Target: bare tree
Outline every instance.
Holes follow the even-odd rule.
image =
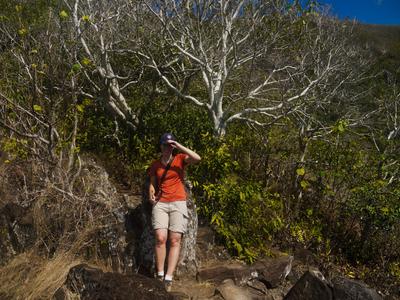
[[[80,56],[76,63],[80,66],[93,92],[80,91],[90,98],[102,100],[104,105],[113,116],[135,130],[138,124],[137,114],[132,108],[127,97],[128,92],[130,87],[138,82],[142,74],[141,66],[133,65],[131,57],[131,50],[135,45],[135,35],[134,20],[137,7],[133,1],[117,0],[110,1],[104,0],[99,1],[95,0],[63,0],[68,9],[65,13],[69,30],[75,32],[77,41],[80,47]]]
[[[62,0],[55,4],[54,16],[49,20],[48,33],[58,28],[59,37],[64,51],[73,60],[66,62],[74,66],[74,72],[80,71],[85,77],[85,83],[76,86],[76,92],[78,96],[83,96],[97,102],[100,106],[105,107],[113,118],[120,121],[135,131],[138,124],[137,114],[132,108],[128,94],[133,85],[139,81],[142,75],[142,68],[133,61],[131,51],[135,42],[135,32],[132,21],[135,16],[136,6],[132,1],[124,0],[107,1],[73,0]],[[20,36],[15,34],[19,28],[12,32],[3,25],[2,36],[6,36],[9,41],[18,42],[22,36],[29,33],[27,28],[20,28]],[[17,6],[21,11],[23,6]]]
[[[400,135],[400,93],[398,85],[396,83],[392,83],[391,90],[390,88],[391,96],[390,94],[386,100],[384,98],[382,110],[386,113],[387,121],[387,127],[389,131],[387,138],[389,140],[396,138]]]
[[[46,18],[46,22],[31,32],[21,24],[16,24],[12,20],[1,24],[0,31],[4,38],[2,47],[7,48],[5,56],[9,61],[3,65],[9,72],[5,76],[6,84],[1,87],[0,94],[0,125],[6,138],[15,140],[29,153],[49,166],[46,176],[47,180],[57,182],[55,188],[72,196],[74,183],[80,171],[81,165],[76,143],[78,128],[79,109],[78,104],[78,93],[81,74],[72,68],[73,63],[77,58],[78,48],[72,46],[67,52],[65,49],[64,38],[57,14],[49,7],[43,14]],[[70,35],[69,39],[74,39]]]
[[[285,1],[208,1],[181,1],[166,0],[162,1],[145,1],[148,11],[154,16],[154,21],[147,22],[146,35],[152,37],[139,51],[139,55],[160,77],[166,86],[178,96],[200,107],[206,109],[214,125],[214,131],[217,136],[222,136],[226,133],[227,125],[237,120],[267,127],[296,112],[301,112],[305,106],[320,105],[338,95],[339,88],[345,83],[349,76],[347,66],[354,53],[346,47],[346,34],[349,30],[345,28],[337,21],[328,17],[322,10],[316,11],[302,9]],[[313,90],[318,90],[322,96],[318,100],[311,95]]]
[[[380,167],[379,173],[382,178],[387,179],[391,185],[400,180],[399,164],[400,162],[398,158],[400,129],[400,91],[399,86],[394,76],[388,72],[383,72],[387,85],[387,87],[380,97],[375,100],[378,105],[378,109],[374,119],[368,122],[367,126],[369,130],[369,135],[374,144],[377,151],[382,157],[382,162],[379,167]]]
[[[126,252],[127,245],[121,242],[121,234],[125,233],[124,217],[127,209],[120,203],[115,187],[110,181],[107,172],[90,158],[80,160],[79,141],[80,129],[86,107],[84,90],[86,79],[83,68],[77,67],[77,61],[81,61],[79,44],[71,42],[76,40],[76,31],[68,30],[66,12],[50,5],[45,5],[38,11],[31,13],[30,9],[37,3],[24,3],[25,7],[17,6],[16,15],[0,23],[0,49],[5,50],[0,53],[1,74],[0,87],[0,154],[5,151],[8,156],[6,162],[2,164],[1,186],[14,192],[11,197],[1,203],[26,212],[32,219],[25,226],[30,229],[20,231],[18,218],[10,220],[10,232],[5,236],[5,240],[13,240],[9,249],[10,257],[32,246],[18,240],[22,231],[26,239],[35,243],[33,251],[40,251],[41,255],[45,253],[54,258],[55,252],[91,253],[108,261],[114,269],[129,271],[133,265],[133,256]],[[97,252],[99,240],[108,242],[108,250]],[[30,14],[30,23],[21,17],[21,12],[24,8]],[[13,5],[10,15],[15,12]]]

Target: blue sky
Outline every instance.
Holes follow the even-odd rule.
[[[351,19],[356,19],[363,23],[394,25],[400,25],[400,0],[330,0],[319,0],[323,3],[329,4],[331,7],[331,14],[335,15],[342,19],[348,17]]]

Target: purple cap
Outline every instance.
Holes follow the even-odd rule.
[[[170,133],[165,133],[161,136],[160,140],[160,144],[166,144],[167,141],[170,140],[176,141],[175,137]]]

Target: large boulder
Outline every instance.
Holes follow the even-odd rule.
[[[0,151],[0,266],[5,264],[16,255],[21,253],[30,248],[35,242],[37,237],[34,227],[33,211],[29,208],[31,201],[29,194],[25,188],[30,176],[26,174],[25,165],[16,163],[5,163],[8,158],[6,153]]]
[[[345,278],[343,277],[335,277],[329,283],[319,271],[315,270],[305,272],[301,278],[294,285],[284,298],[286,300],[299,300],[303,299],[316,300],[320,299],[347,300],[380,300],[383,298],[373,289],[372,289],[363,282]]]
[[[93,157],[83,157],[81,171],[74,190],[75,197],[71,197],[58,187],[57,182],[49,182],[31,170],[35,167],[28,164],[9,163],[0,167],[0,265],[6,263],[16,255],[30,249],[33,245],[37,246],[35,250],[50,257],[60,249],[65,250],[71,247],[80,248],[73,250],[88,259],[96,257],[101,259],[115,271],[126,273],[134,272],[137,268],[135,259],[141,230],[135,223],[140,223],[140,216],[135,209],[135,200],[129,206],[110,178],[107,171]],[[136,197],[136,207],[140,202],[140,197]],[[82,228],[91,228],[84,233]]]
[[[328,282],[322,274],[318,271],[314,270],[315,271],[307,271],[300,279],[290,290],[283,300],[303,300],[305,299],[310,300],[333,300],[332,290]]]
[[[282,283],[291,271],[292,267],[293,260],[293,256],[283,256],[276,258],[270,258],[258,261],[251,267],[253,275],[256,270],[258,280],[262,281],[268,288],[275,288]]]
[[[381,300],[382,298],[377,292],[369,287],[364,283],[360,281],[353,280],[342,277],[336,277],[332,280],[333,288],[333,296],[335,300],[356,300],[360,299],[367,300]]]
[[[107,299],[129,300],[133,299],[150,300],[157,299],[175,299],[165,289],[162,282],[139,274],[124,275],[117,273],[104,272],[99,269],[89,267],[88,265],[82,264],[70,269],[66,280],[63,286],[57,290],[54,296],[55,300],[90,299],[94,300]]]
[[[110,266],[114,272],[127,273],[133,273],[137,267],[135,259],[135,255],[138,242],[139,228],[135,226],[137,222],[140,222],[138,213],[135,209],[140,202],[140,198],[138,195],[133,201],[125,192],[120,190],[110,177],[108,172],[103,165],[93,157],[88,156],[82,158],[82,170],[80,176],[81,180],[86,183],[87,194],[84,198],[87,204],[88,209],[92,209],[97,215],[96,225],[91,236],[91,242],[87,248],[83,247],[80,253],[86,255],[88,259],[95,257],[102,259],[106,264]]]
[[[82,155],[80,173],[76,180],[73,192],[74,196],[59,188],[58,182],[47,182],[43,177],[31,172],[31,166],[13,163],[0,165],[0,265],[8,262],[11,258],[35,245],[40,252],[51,257],[60,249],[64,251],[71,247],[75,247],[74,251],[88,259],[100,259],[112,268],[113,272],[126,273],[145,273],[152,276],[154,269],[154,239],[150,216],[145,195],[133,194],[128,185],[115,182],[105,167],[106,163],[88,155]],[[197,271],[195,244],[197,231],[197,212],[191,196],[188,202],[190,218],[188,234],[185,234],[177,273],[193,273]],[[190,184],[186,184],[187,190],[190,195]]]
[[[0,209],[0,265],[4,264],[14,256],[30,248],[36,242],[36,234],[33,221],[32,211],[16,203],[8,203],[1,208]]]

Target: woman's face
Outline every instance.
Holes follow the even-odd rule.
[[[160,149],[161,147],[161,152],[164,154],[168,154],[172,153],[173,149],[174,148],[170,145],[168,144],[161,144]]]

